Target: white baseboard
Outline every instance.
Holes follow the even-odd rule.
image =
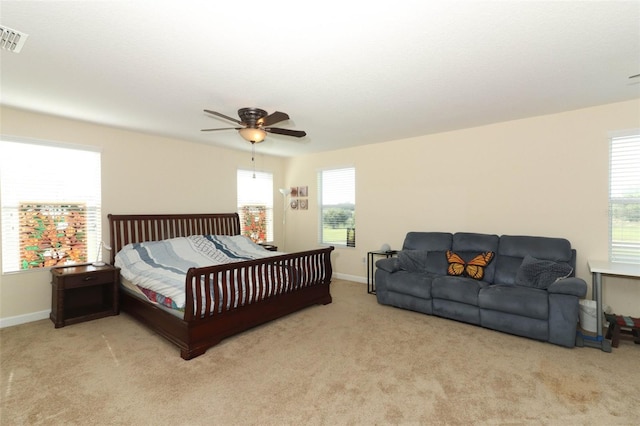
[[[362,283],[366,284],[367,282],[366,278],[364,277],[357,276],[339,273],[333,273],[333,277],[337,278],[338,279],[342,279],[350,281]]]
[[[0,328],[4,328],[36,321],[49,318],[51,310],[47,310],[43,311],[37,312],[5,318],[0,318]]]

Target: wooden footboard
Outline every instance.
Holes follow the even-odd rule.
[[[185,285],[186,301],[184,318],[180,319],[155,306],[127,293],[122,291],[121,309],[139,320],[178,346],[184,359],[191,359],[201,354],[227,337],[312,305],[331,303],[330,285],[332,272],[330,255],[333,247],[275,256],[257,260],[190,269],[187,274]],[[117,252],[126,244],[192,235],[237,235],[240,231],[238,213],[226,214],[194,215],[109,215],[111,229],[112,263]]]
[[[240,307],[316,285],[330,283],[332,269],[329,254],[333,247],[328,248],[283,255],[254,260],[201,268],[191,268],[187,274],[186,299],[194,302],[186,306],[184,317],[187,321],[215,316]]]
[[[187,349],[181,352],[182,358],[189,359],[204,353],[206,349],[218,343],[224,338],[315,304],[329,304],[332,300],[330,292],[331,272],[330,253],[334,247],[285,255],[265,259],[201,268],[192,268],[187,275],[187,299],[193,302],[185,308],[185,321],[190,324]]]

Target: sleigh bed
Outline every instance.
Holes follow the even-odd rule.
[[[179,347],[182,358],[187,360],[198,356],[227,337],[315,304],[331,304],[330,284],[332,273],[330,257],[333,246],[319,249],[294,253],[270,253],[269,257],[201,267],[190,267],[184,278],[184,307],[177,312],[160,303],[149,300],[143,293],[136,291],[122,278],[120,306],[122,310],[143,323]],[[238,213],[224,214],[117,215],[109,214],[111,250],[111,264],[115,264],[117,254],[124,248],[139,247],[135,243],[163,242],[181,237],[200,238],[197,236],[240,236],[240,224]]]

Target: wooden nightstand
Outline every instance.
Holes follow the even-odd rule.
[[[119,314],[118,298],[119,269],[111,265],[98,266],[88,265],[75,266],[55,268],[51,269],[52,277],[52,309],[50,317],[56,328],[81,322]]]

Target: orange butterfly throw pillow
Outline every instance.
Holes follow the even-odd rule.
[[[465,262],[459,255],[449,250],[446,253],[447,260],[449,264],[447,271],[448,275],[457,276],[466,276],[474,279],[481,280],[484,276],[484,268],[490,263],[494,256],[494,252],[489,251],[479,254],[471,259],[469,262]]]

